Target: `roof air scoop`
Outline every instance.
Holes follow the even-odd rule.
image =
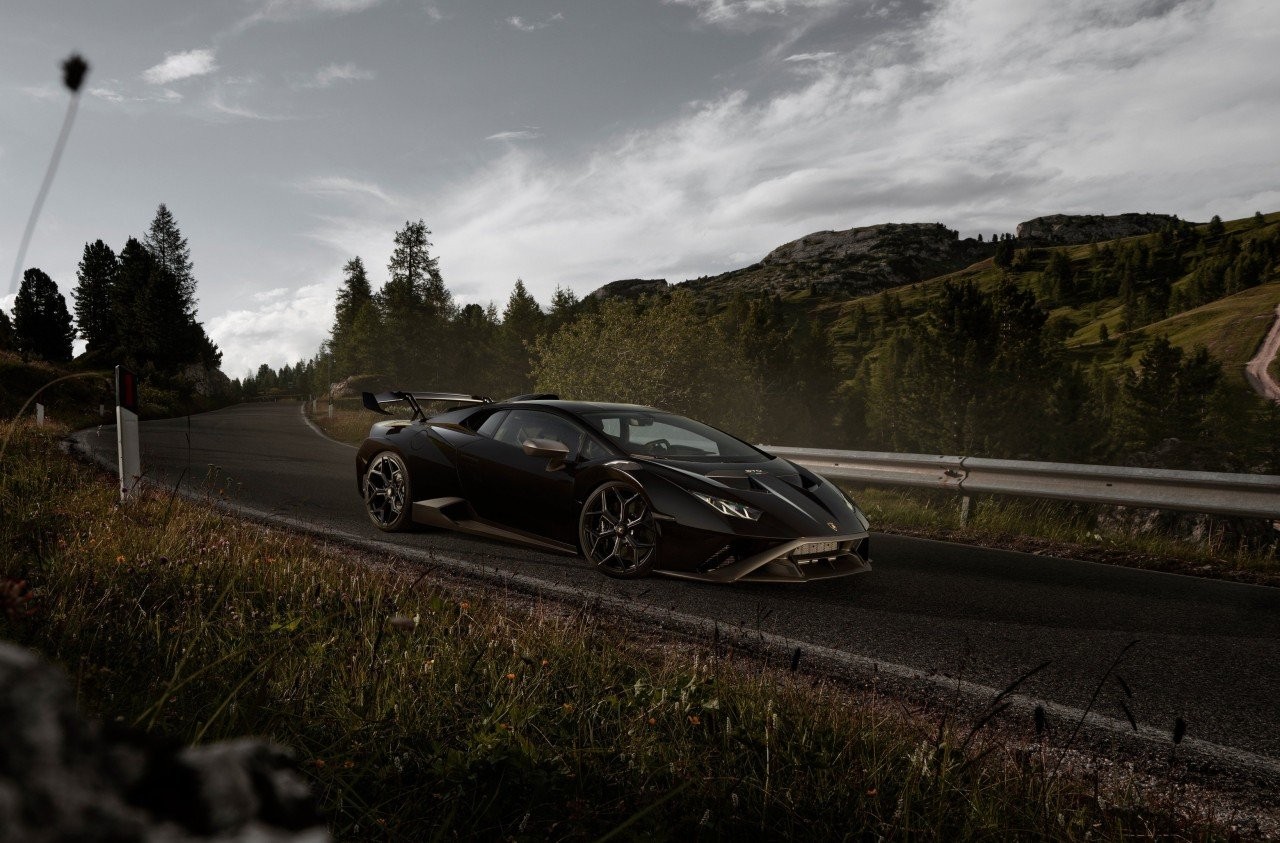
[[[559,400],[559,395],[551,393],[534,393],[530,394],[524,394],[515,396],[505,399],[504,403],[509,402],[544,400]]]

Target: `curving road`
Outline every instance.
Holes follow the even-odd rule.
[[[789,644],[798,643],[895,670],[955,677],[997,689],[1044,660],[1052,664],[1023,687],[1026,696],[1073,708],[1086,705],[1103,670],[1130,641],[1138,641],[1118,669],[1134,693],[1131,705],[1146,734],[1163,737],[1179,715],[1188,723],[1188,742],[1275,774],[1280,761],[1280,590],[879,534],[873,536],[873,572],[852,578],[803,586],[715,586],[673,580],[615,581],[588,571],[580,559],[548,555],[456,534],[429,532],[388,537],[369,525],[355,490],[353,449],[310,430],[295,403],[242,405],[185,419],[142,423],[143,470],[157,482],[198,490],[210,469],[222,472],[217,484],[244,508],[391,550],[425,551],[636,604],[649,604],[671,614],[713,620],[723,627],[746,627]],[[101,460],[114,460],[114,427],[76,433],[78,446]],[[1123,718],[1111,688],[1099,698],[1098,711],[1112,718]]]

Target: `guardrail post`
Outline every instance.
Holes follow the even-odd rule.
[[[137,413],[139,404],[136,374],[117,364],[115,372],[118,461],[121,501],[127,501],[136,489],[141,476]]]
[[[960,522],[962,527],[968,527],[973,512],[976,508],[976,504],[971,497],[966,495],[962,497],[960,511]]]
[[[334,406],[331,400],[328,405],[328,416],[331,420],[334,416]]]
[[[44,425],[45,413],[45,408],[43,404],[37,403],[35,408],[36,414],[36,423],[38,427],[42,427]]]

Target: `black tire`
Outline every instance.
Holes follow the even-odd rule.
[[[631,485],[620,481],[611,481],[600,486],[591,493],[581,511],[579,521],[579,544],[584,557],[598,570],[609,576],[627,579],[643,577],[650,573],[657,556],[658,534],[654,523],[652,506],[642,491]]]
[[[393,451],[382,451],[373,456],[363,478],[364,499],[366,511],[372,523],[381,530],[388,532],[399,532],[407,530],[411,526],[412,498],[409,473],[402,458]]]

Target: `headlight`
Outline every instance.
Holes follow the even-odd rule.
[[[864,531],[869,531],[870,523],[863,512],[856,505],[850,504],[852,509],[854,516]]]
[[[862,530],[869,531],[870,523],[863,512],[860,509],[844,491],[836,486],[838,492],[848,508],[849,508],[860,525]]]
[[[697,492],[692,492],[693,495],[724,515],[752,520],[758,520],[762,514],[761,510],[755,509],[744,504],[723,499]]]

